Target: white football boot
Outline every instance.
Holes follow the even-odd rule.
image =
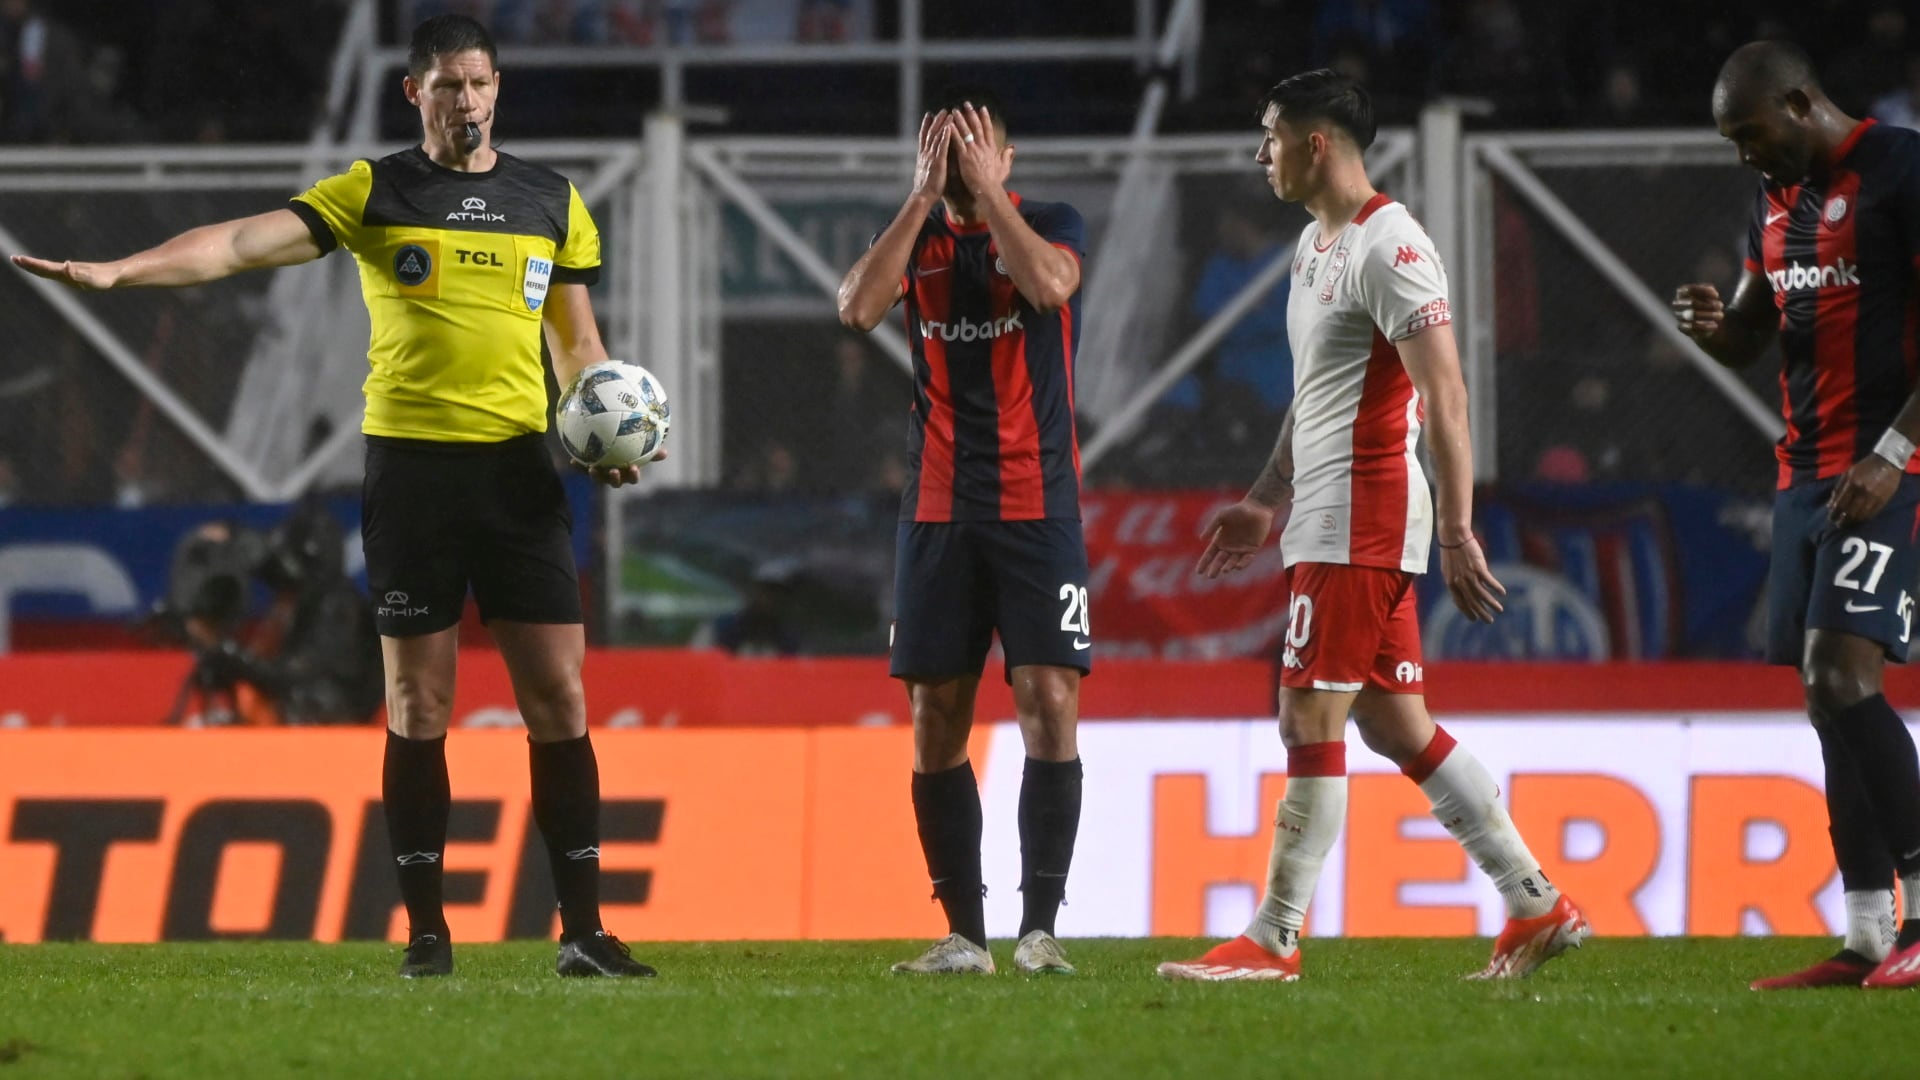
[[[935,942],[918,958],[893,964],[891,969],[894,973],[917,974],[993,974],[995,969],[992,957],[986,949],[957,934],[950,934]]]
[[[1073,974],[1076,968],[1067,961],[1059,941],[1046,931],[1037,929],[1029,933],[1018,942],[1014,954],[1014,962],[1017,970],[1025,974]]]

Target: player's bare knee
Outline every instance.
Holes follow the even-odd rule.
[[[1356,709],[1352,715],[1363,744],[1372,752],[1393,762],[1397,765],[1417,755],[1420,748],[1410,748],[1404,731],[1397,726],[1378,717]]]
[[[521,696],[519,707],[530,735],[537,741],[551,741],[578,737],[586,733],[586,715],[584,691],[579,679],[568,682],[558,682]]]
[[[1802,683],[1809,716],[1818,727],[1833,722],[1850,707],[1879,692],[1877,673],[1860,672],[1843,663],[1820,659],[1810,663],[1802,670]]]
[[[432,681],[412,678],[403,674],[389,678],[387,697],[389,729],[400,736],[410,739],[432,739],[444,735],[449,727],[452,703],[451,689]]]

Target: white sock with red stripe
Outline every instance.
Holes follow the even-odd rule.
[[[1437,728],[1427,748],[1402,770],[1428,796],[1435,816],[1500,891],[1510,918],[1532,918],[1552,910],[1560,892],[1544,875],[1500,801],[1500,790],[1479,760],[1458,744],[1443,728]]]
[[[1344,741],[1300,745],[1289,750],[1287,788],[1277,811],[1265,897],[1244,934],[1271,953],[1286,956],[1296,952],[1300,932],[1324,862],[1345,820],[1348,792]]]

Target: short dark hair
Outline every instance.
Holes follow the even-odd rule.
[[[475,50],[484,52],[497,70],[497,50],[493,37],[483,25],[471,17],[458,14],[442,14],[426,19],[413,30],[408,51],[408,66],[410,74],[417,80],[431,68],[439,57]]]
[[[1822,89],[1817,70],[1807,52],[1797,44],[1783,40],[1759,40],[1740,47],[1723,63],[1716,84],[1735,94],[1775,96],[1796,89],[1818,91]]]
[[[994,123],[1004,129],[1008,128],[1008,119],[1003,102],[993,90],[981,84],[955,83],[943,87],[933,95],[929,102],[929,111],[956,110],[968,102],[978,109],[985,109]]]
[[[1355,79],[1330,69],[1322,68],[1289,77],[1268,90],[1258,104],[1257,117],[1263,121],[1269,108],[1277,109],[1279,117],[1292,124],[1326,121],[1346,132],[1360,149],[1366,150],[1374,140],[1377,130],[1370,95]]]

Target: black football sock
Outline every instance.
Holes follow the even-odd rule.
[[[1029,757],[1026,761],[1018,806],[1018,828],[1021,846],[1023,915],[1019,933],[1022,938],[1036,929],[1054,935],[1058,909],[1062,903],[1080,816],[1083,772],[1080,758],[1064,762],[1050,762]]]
[[[547,846],[562,924],[563,941],[589,936],[602,928],[599,906],[600,841],[599,832],[600,785],[596,757],[588,735],[552,743],[529,740],[532,804],[535,820]]]
[[[1842,710],[1832,721],[1859,777],[1878,829],[1891,855],[1896,871],[1904,877],[1920,871],[1920,761],[1912,738],[1900,716],[1879,693]]]
[[[1824,766],[1825,794],[1830,820],[1829,831],[1844,891],[1849,892],[1885,890],[1891,888],[1895,869],[1889,845],[1881,834],[1857,769],[1845,743],[1833,725],[1815,725],[1821,745]]]
[[[947,915],[950,930],[977,945],[986,945],[981,859],[982,811],[976,779],[970,761],[936,773],[913,773],[912,797],[918,831],[935,895]]]
[[[1904,920],[1896,938],[1894,949],[1898,951],[1910,948],[1920,943],[1920,918],[1909,918]]]
[[[383,808],[400,888],[412,934],[435,933],[447,936],[443,899],[443,862],[450,808],[450,783],[445,754],[446,737],[412,741],[388,730],[383,765]]]

